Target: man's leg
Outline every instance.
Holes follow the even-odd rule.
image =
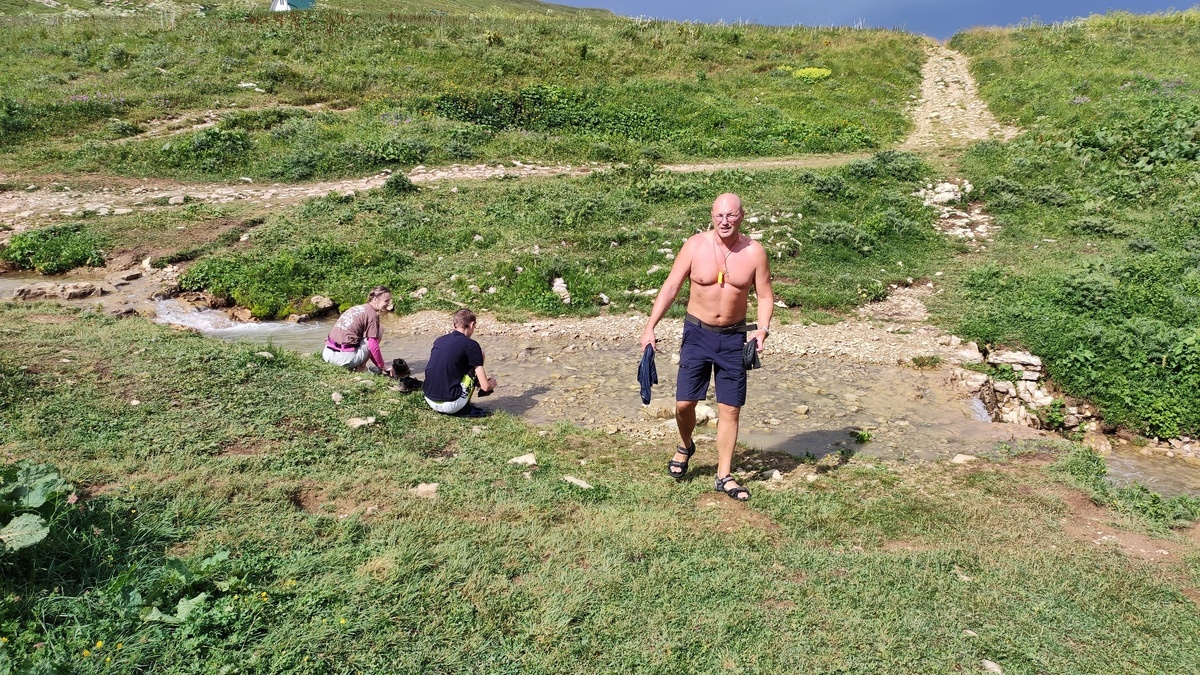
[[[673,457],[672,461],[686,466],[691,455],[681,451],[693,448],[693,434],[696,424],[696,408],[698,401],[692,401],[677,401],[675,418],[681,441]],[[677,466],[670,466],[670,473],[678,479],[682,479],[685,472]]]
[[[732,470],[732,458],[736,444],[739,430],[740,407],[718,403],[718,425],[716,442],[718,455],[717,478],[723,477],[730,474]],[[728,484],[732,487],[738,486],[736,482],[732,481]]]

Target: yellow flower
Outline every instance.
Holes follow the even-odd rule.
[[[112,657],[106,657],[105,662],[106,664],[110,664],[112,659],[110,658]]]
[[[347,622],[345,618],[341,618],[339,622],[339,623],[344,625]]]
[[[117,643],[116,647],[117,649],[121,649],[123,648],[123,644],[121,643]]]
[[[82,656],[87,657],[91,656],[91,652],[86,649],[82,651]]]
[[[105,643],[101,640],[102,641],[97,641],[95,644],[95,648],[98,649],[102,648],[104,644]]]

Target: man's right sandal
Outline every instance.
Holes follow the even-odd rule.
[[[734,481],[733,476],[730,474],[716,480],[715,485],[715,491],[723,492],[728,496],[736,501],[743,502],[749,501],[750,497],[749,491],[745,488],[740,486],[732,487],[727,487],[728,483]]]
[[[668,474],[677,481],[681,481],[685,476],[687,472],[690,459],[696,450],[694,439],[688,448],[677,446],[677,453],[683,454],[688,458],[681,462],[671,459],[668,464]]]

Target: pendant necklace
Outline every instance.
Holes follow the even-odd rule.
[[[724,286],[725,275],[728,268],[728,258],[733,252],[731,248],[724,254],[724,268],[722,268],[722,261],[717,258],[717,256],[719,249],[717,242],[718,238],[714,230],[713,238],[714,250],[714,260],[717,264],[718,269],[717,282],[720,286]]]

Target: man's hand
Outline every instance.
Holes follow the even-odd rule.
[[[764,348],[764,344],[768,334],[767,329],[760,329],[749,332],[747,336],[747,341],[757,339],[757,351],[762,352]]]
[[[487,391],[489,392],[494,391],[498,384],[497,379],[493,376],[488,376],[487,382],[489,386]]]
[[[639,349],[644,352],[647,345],[652,346],[656,352],[657,350],[656,344],[657,340],[653,328],[647,327],[642,336],[639,343]]]

